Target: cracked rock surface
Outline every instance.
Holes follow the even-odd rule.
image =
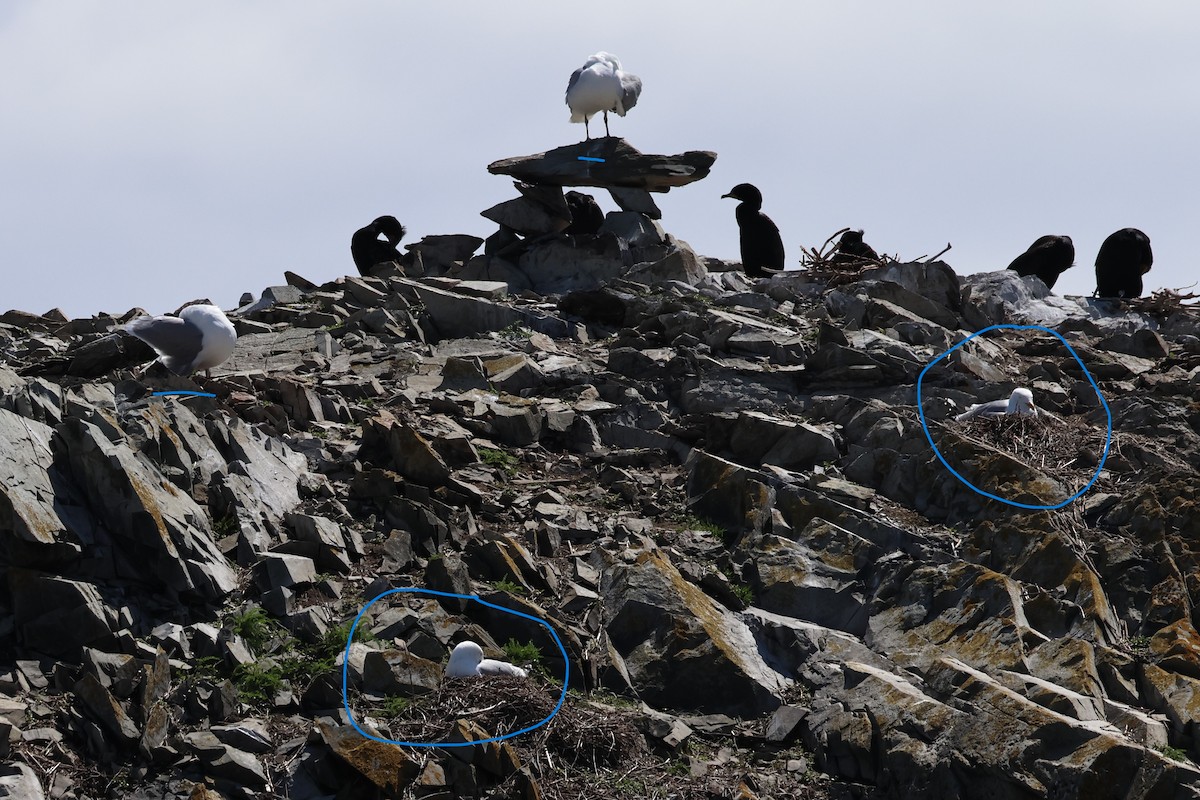
[[[526,245],[519,268],[494,255],[472,257],[458,238],[425,242],[411,263],[317,285],[295,276],[230,316],[241,333],[234,357],[203,380],[129,369],[142,356],[113,333],[129,314],[81,320],[11,311],[0,318],[0,798],[260,798],[423,797],[1200,798],[1200,618],[1200,313],[1186,306],[1153,315],[1086,298],[1060,298],[1007,270],[962,278],[944,263],[887,264],[831,286],[794,271],[752,283],[656,232],[650,261],[564,237]],[[442,679],[447,653],[464,639],[531,670],[530,678]],[[1007,396],[1016,385],[1032,388],[1039,418],[953,421],[968,404]],[[978,329],[995,324],[1046,325],[1072,345],[1040,330],[998,330],[957,350],[917,381],[926,365]],[[434,749],[387,742],[476,743],[541,723],[564,698],[548,723],[504,741]],[[153,397],[166,388],[206,390],[217,398]],[[524,273],[553,260],[540,287]]]

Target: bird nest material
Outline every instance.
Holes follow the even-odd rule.
[[[1130,309],[1152,315],[1164,317],[1180,311],[1190,311],[1200,309],[1198,305],[1188,305],[1189,301],[1200,299],[1200,295],[1189,292],[1185,293],[1186,289],[1193,288],[1190,286],[1174,290],[1165,288],[1154,291],[1147,297],[1136,298],[1126,301]]]
[[[535,725],[550,716],[557,704],[560,688],[513,676],[487,676],[444,680],[437,691],[412,699],[390,718],[380,711],[389,704],[369,702],[363,697],[357,698],[356,718],[369,716],[378,721],[380,730],[387,739],[412,742],[449,742],[456,720],[467,720],[478,725],[491,736],[502,736]],[[568,698],[546,725],[512,740],[515,745],[549,751],[561,762],[608,766],[620,763],[644,750],[644,739],[625,715],[610,709],[600,709]]]
[[[800,260],[801,267],[816,281],[824,283],[831,288],[856,282],[860,279],[865,271],[894,262],[901,262],[900,257],[882,254],[878,260],[859,256],[855,261],[837,263],[832,261],[837,249],[836,241],[851,228],[847,227],[835,232],[827,238],[822,245],[812,248],[801,246],[802,256]],[[911,261],[916,262],[926,262],[935,260],[951,249],[952,245],[948,242],[946,247],[932,256],[924,255]]]
[[[1090,481],[1104,452],[1106,429],[1077,416],[1059,417],[1044,413],[1039,416],[1007,415],[996,417],[976,417],[958,424],[957,432],[966,439],[1009,454],[1023,463],[1055,478],[1073,494]]]

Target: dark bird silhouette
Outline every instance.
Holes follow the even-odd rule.
[[[880,261],[879,255],[872,247],[863,241],[864,231],[860,230],[848,230],[843,234],[831,259],[833,264],[852,264],[867,261]]]
[[[565,196],[566,203],[572,217],[570,225],[563,232],[574,235],[584,235],[597,233],[605,219],[604,213],[591,195],[575,191],[568,191]]]
[[[1025,252],[1016,257],[1007,268],[1015,271],[1021,276],[1035,275],[1040,278],[1047,287],[1052,289],[1061,273],[1073,266],[1075,257],[1075,250],[1071,237],[1064,235],[1045,235],[1034,241]]]
[[[1136,298],[1141,296],[1143,289],[1142,275],[1149,272],[1153,263],[1153,257],[1149,237],[1143,232],[1134,228],[1127,228],[1115,232],[1106,238],[1100,248],[1095,262],[1097,286],[1096,293],[1099,297]]]
[[[748,183],[741,183],[721,197],[741,200],[736,209],[736,217],[740,232],[740,247],[743,270],[748,277],[755,278],[769,276],[771,270],[780,270],[784,268],[785,252],[779,229],[771,219],[761,212],[762,194],[758,188]]]
[[[361,275],[368,277],[371,273],[371,268],[378,263],[399,260],[401,256],[396,247],[407,231],[404,227],[394,216],[382,216],[375,219],[368,225],[356,231],[352,236],[351,251],[354,262]],[[382,235],[384,240],[378,239]]]

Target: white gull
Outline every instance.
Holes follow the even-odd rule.
[[[233,352],[237,338],[236,330],[219,307],[207,304],[194,304],[183,309],[177,317],[165,315],[139,317],[126,324],[125,330],[148,344],[158,353],[160,361],[170,370],[178,375],[185,376],[202,369],[207,371],[227,360]]]
[[[509,663],[496,660],[483,658],[483,651],[480,645],[472,641],[465,641],[458,644],[452,652],[445,673],[448,678],[501,674],[522,677],[528,676],[525,670]]]
[[[620,62],[614,55],[601,51],[589,57],[583,66],[572,73],[566,92],[566,103],[571,111],[570,123],[585,123],[585,137],[590,139],[588,124],[590,117],[598,112],[603,112],[606,132],[609,137],[607,113],[611,110],[623,117],[637,103],[642,87],[642,81],[637,76],[622,71]]]
[[[1038,416],[1038,409],[1034,406],[1032,392],[1026,388],[1016,388],[1007,400],[996,400],[985,403],[970,406],[966,412],[955,417],[956,421],[964,421],[979,416],[987,416],[991,417],[1012,414],[1034,416]]]

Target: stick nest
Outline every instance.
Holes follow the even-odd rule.
[[[1060,418],[1044,413],[1036,417],[1020,415],[1005,415],[997,417],[977,417],[955,424],[957,432],[965,438],[1009,454],[1024,463],[1056,479],[1073,493],[1083,487],[1091,478],[1104,451],[1106,432],[1105,426],[1097,426],[1078,416]]]
[[[1131,310],[1142,312],[1153,316],[1166,317],[1177,312],[1199,310],[1200,306],[1188,305],[1189,301],[1200,299],[1200,295],[1184,291],[1193,287],[1186,287],[1182,289],[1169,289],[1165,288],[1154,291],[1149,296],[1127,300],[1128,305]]]
[[[388,718],[380,710],[387,705],[357,697],[356,717],[368,716],[377,721],[385,737],[393,740],[430,743],[448,741],[456,719],[475,722],[492,736],[501,736],[535,725],[550,716],[556,706],[561,689],[529,679],[510,676],[489,676],[481,678],[445,679],[437,691],[413,699],[395,716]],[[544,726],[512,740],[516,744],[537,743],[568,763],[611,765],[619,764],[645,750],[645,740],[626,715],[612,709],[595,707],[568,697],[557,714]]]
[[[837,263],[832,261],[837,249],[836,239],[851,229],[847,227],[834,232],[822,245],[812,248],[801,247],[802,255],[800,265],[814,281],[824,283],[830,288],[857,282],[867,270],[891,263],[898,263],[902,261],[899,257],[882,254],[878,260],[858,256],[854,261]],[[933,256],[924,255],[912,261],[916,262],[935,260],[952,248],[948,242],[946,247]]]

